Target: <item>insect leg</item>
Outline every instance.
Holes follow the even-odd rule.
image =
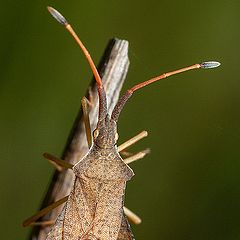
[[[143,131],[141,132],[132,138],[125,142],[119,146],[118,146],[117,150],[118,148],[118,152],[120,152],[124,150],[134,144],[148,135],[148,132],[147,131]]]
[[[132,162],[136,161],[145,157],[146,154],[150,153],[150,149],[146,149],[144,150],[143,150],[129,157],[124,159],[124,161],[127,165],[128,164]]]
[[[123,151],[125,150],[121,151],[121,155],[126,157],[130,157],[131,156],[135,154],[128,151]]]
[[[46,220],[48,221],[44,221],[34,222],[29,225],[32,226],[42,226],[43,227],[47,226],[51,226],[56,222],[53,220]]]
[[[123,208],[124,210],[125,215],[127,216],[130,221],[137,225],[138,224],[140,224],[142,220],[140,220],[142,219],[130,210],[124,206]]]
[[[52,155],[48,153],[44,153],[43,156],[46,159],[55,166],[56,166],[57,169],[61,171],[62,171],[63,167],[65,169],[72,169],[73,165],[67,162]]]
[[[42,209],[38,212],[29,218],[24,221],[22,225],[24,226],[22,227],[24,227],[28,226],[36,221],[36,220],[45,215],[53,209],[57,207],[67,201],[68,197],[68,196],[65,197],[57,201]]]
[[[90,148],[92,144],[92,139],[90,123],[89,117],[88,102],[87,98],[85,97],[83,97],[81,101],[82,104],[83,116],[85,128],[87,141],[88,143],[88,147]]]

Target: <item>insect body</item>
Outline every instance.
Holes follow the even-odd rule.
[[[98,123],[97,128],[94,132],[94,143],[87,155],[74,166],[73,170],[76,176],[73,189],[71,192],[65,207],[55,226],[49,234],[47,239],[64,239],[68,240],[81,239],[119,239],[118,236],[121,235],[123,239],[132,239],[132,235],[126,218],[123,212],[123,200],[126,183],[134,175],[132,170],[125,164],[117,151],[116,142],[116,123],[106,114]]]
[[[99,103],[99,116],[97,126],[93,134],[93,144],[87,155],[74,166],[73,170],[76,176],[73,188],[67,202],[55,224],[47,237],[48,240],[59,239],[71,240],[96,239],[112,240],[119,239],[134,239],[123,211],[124,194],[126,185],[126,181],[130,180],[134,174],[130,167],[125,163],[117,151],[116,142],[118,138],[117,129],[117,120],[124,101],[120,101],[116,106],[111,116],[109,115],[107,105],[106,96],[101,79],[90,56],[80,40],[75,34],[70,26],[60,13],[49,7],[48,9],[53,16],[68,29],[83,50],[89,62],[92,69],[98,85]]]
[[[126,218],[123,212],[123,200],[126,183],[133,175],[132,171],[123,161],[114,145],[110,146],[100,147],[95,142],[88,154],[74,166],[73,170],[76,176],[73,189],[71,192],[62,214],[50,233],[47,239],[108,239],[132,239],[132,235]]]
[[[119,154],[116,145],[118,137],[117,130],[117,123],[119,115],[125,104],[135,91],[154,82],[178,73],[194,69],[203,68],[213,68],[221,65],[214,61],[197,64],[160,75],[137,85],[129,89],[120,99],[110,115],[108,110],[105,91],[100,77],[89,53],[70,25],[66,20],[59,12],[49,6],[48,9],[52,16],[66,28],[74,38],[83,51],[90,65],[97,83],[99,99],[99,113],[97,126],[93,133],[93,143],[88,153],[76,164],[72,168],[75,175],[75,179],[73,188],[63,209],[56,222],[47,236],[47,240],[117,240],[132,240],[134,238],[123,209],[124,197],[126,182],[132,178],[134,174],[130,167],[125,163]]]

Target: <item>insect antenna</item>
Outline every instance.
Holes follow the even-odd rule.
[[[88,51],[73,29],[62,14],[60,13],[55,9],[51,7],[47,7],[48,10],[53,17],[61,24],[65,27],[72,36],[76,42],[82,50],[91,68],[94,75],[95,79],[97,83],[99,99],[99,120],[100,120],[104,119],[107,113],[107,109],[106,94],[103,85],[102,80],[92,59]]]
[[[111,119],[115,121],[116,122],[118,121],[119,115],[125,104],[135,91],[144,87],[152,83],[163,79],[176,74],[191,70],[196,69],[202,68],[205,69],[214,68],[220,66],[220,63],[215,61],[210,61],[208,62],[204,62],[200,64],[196,64],[183,68],[160,75],[138,84],[134,86],[128,90],[126,92],[119,100],[115,107],[114,108],[111,117]]]

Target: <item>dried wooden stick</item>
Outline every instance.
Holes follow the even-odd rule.
[[[112,39],[109,42],[103,56],[98,68],[106,91],[107,99],[110,111],[110,113],[118,100],[121,89],[127,73],[129,65],[128,52],[128,42],[124,40]],[[82,111],[80,110],[76,118],[69,136],[61,158],[71,164],[75,164],[79,159],[85,155],[88,150],[88,146],[83,121]],[[57,200],[60,199],[69,194],[72,187],[74,176],[72,171],[62,171],[64,172],[55,171],[50,185],[41,207],[43,208]],[[90,101],[89,113],[91,129],[95,129],[98,116],[98,97],[95,79],[90,85],[85,97]],[[29,238],[32,240],[45,240],[46,236],[49,231],[49,227],[34,226]],[[52,212],[41,219],[42,221],[55,220],[60,212],[63,206],[60,206],[52,211]]]

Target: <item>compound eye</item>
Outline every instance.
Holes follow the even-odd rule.
[[[115,133],[115,141],[117,141],[119,137],[118,133]]]
[[[99,130],[97,129],[96,128],[93,132],[93,136],[95,140],[99,134]]]

